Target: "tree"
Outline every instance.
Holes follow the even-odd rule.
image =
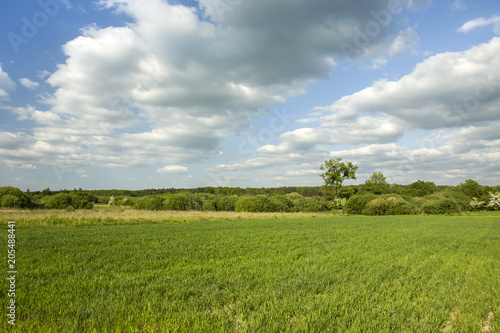
[[[320,175],[323,179],[327,188],[334,188],[335,198],[336,200],[338,197],[338,191],[342,186],[343,182],[348,179],[356,179],[355,172],[359,167],[352,164],[352,162],[348,162],[344,163],[340,157],[336,159],[331,159],[322,164],[320,168],[325,172]]]
[[[477,182],[471,179],[467,179],[464,183],[460,183],[457,187],[458,190],[464,194],[472,198],[473,197],[479,198],[485,194],[485,190],[483,186],[482,186]]]
[[[382,172],[374,172],[370,178],[370,179],[366,180],[366,181],[363,187],[363,191],[364,191],[376,194],[380,194],[389,193],[390,191],[390,187],[386,180],[386,178],[383,174]]]

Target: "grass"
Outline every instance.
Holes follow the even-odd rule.
[[[178,223],[159,223],[168,216],[158,217],[158,223],[139,223],[149,220],[139,212],[123,212],[133,224],[121,218],[116,225],[39,227],[25,216],[24,227],[16,229],[17,242],[18,282],[17,286],[18,322],[13,330],[4,317],[0,324],[0,331],[35,332],[378,332],[498,332],[500,324],[500,216],[390,216],[382,217],[310,215],[243,215],[208,216],[205,220],[196,215],[176,216]],[[6,304],[7,296],[4,287],[0,294],[0,304]],[[6,230],[2,229],[1,248],[6,249]],[[2,212],[2,219],[20,212]],[[63,219],[66,213],[61,212],[58,218]]]

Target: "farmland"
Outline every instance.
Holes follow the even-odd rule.
[[[304,332],[498,332],[500,325],[500,217],[496,211],[464,215],[358,216],[335,213],[285,213],[259,214],[228,212],[153,212],[98,208],[86,212],[0,210],[2,249],[6,249],[6,221],[16,220],[18,282],[16,300],[19,307],[16,326],[12,328],[4,317],[0,325],[0,331],[29,332],[260,332],[295,331]],[[6,287],[0,294],[2,305],[7,303]],[[7,272],[5,255],[3,272]]]

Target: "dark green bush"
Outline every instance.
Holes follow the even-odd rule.
[[[231,196],[218,196],[216,202],[216,210],[219,211],[235,211],[236,201],[237,203],[237,197]]]
[[[304,197],[293,201],[294,205],[294,210],[300,212],[317,212],[326,211],[330,210],[327,200],[323,198],[319,197]]]
[[[240,197],[237,201],[235,207],[235,211],[240,212],[274,212],[275,208],[273,204],[269,198],[263,195],[259,195],[255,196],[250,196]]]
[[[11,186],[4,187],[0,187],[0,204],[2,207],[15,208],[31,208],[31,200],[28,194],[25,193],[19,189]]]
[[[18,208],[20,205],[19,198],[15,196],[10,194],[6,194],[1,197],[1,207],[8,208]]]
[[[201,211],[203,207],[203,203],[200,197],[189,193],[180,193],[169,196],[167,200],[166,205],[167,210],[185,211],[192,210],[199,210]]]
[[[377,198],[377,196],[373,194],[369,193],[370,194],[355,195],[350,197],[346,203],[343,209],[348,213],[351,214],[362,214],[367,204],[371,201]]]
[[[461,212],[460,206],[457,201],[451,198],[444,198],[442,199],[431,199],[425,202],[422,207],[424,214],[456,214]]]
[[[286,196],[282,195],[276,195],[278,196],[274,196],[270,197],[270,201],[271,201],[275,208],[274,209],[275,212],[290,212],[294,210],[294,205],[293,201],[287,198]]]
[[[165,210],[166,206],[164,202],[165,198],[161,196],[148,196],[146,197],[141,198],[135,203],[134,207],[137,209],[148,210]]]
[[[397,193],[403,195],[414,197],[423,197],[434,193],[439,190],[434,182],[419,180],[409,185],[398,188]]]
[[[47,208],[52,209],[64,209],[72,205],[72,200],[70,195],[66,193],[61,193],[51,196],[44,197],[43,200],[44,201]]]

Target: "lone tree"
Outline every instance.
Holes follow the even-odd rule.
[[[359,167],[354,165],[350,162],[343,163],[341,157],[336,159],[331,159],[322,164],[320,168],[325,172],[320,175],[323,179],[327,188],[333,188],[335,192],[335,199],[339,198],[338,197],[338,190],[342,187],[342,183],[347,179],[356,179],[355,172]]]

